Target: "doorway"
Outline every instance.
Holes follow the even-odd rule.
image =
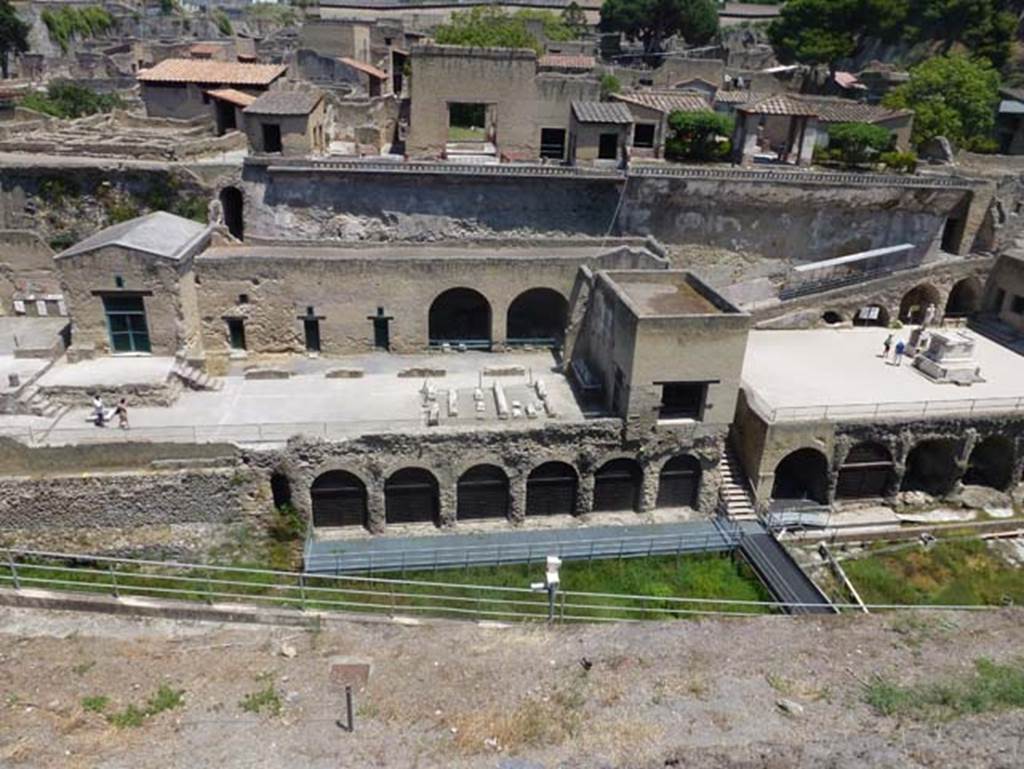
[[[603,133],[599,135],[598,159],[611,160],[616,160],[618,156],[618,151],[619,137],[618,133]]]

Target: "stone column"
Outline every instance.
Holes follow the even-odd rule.
[[[383,534],[386,530],[386,510],[384,488],[384,481],[382,477],[375,475],[369,479],[367,487],[367,529],[374,534]]]
[[[592,471],[580,472],[577,494],[575,516],[591,513],[593,511],[594,499],[595,477]]]
[[[446,528],[453,527],[456,523],[456,481],[446,474],[438,478],[438,484],[439,522],[442,528]]]
[[[520,525],[526,520],[527,476],[525,473],[515,472],[511,475],[509,482],[509,507],[508,514],[510,523],[514,525]]]
[[[642,475],[639,505],[639,512],[648,512],[656,509],[660,475],[657,468],[654,464],[647,462],[641,462]]]
[[[721,485],[721,458],[709,459],[701,457],[701,475],[699,484],[697,504],[697,512],[709,516],[715,515],[717,511]]]

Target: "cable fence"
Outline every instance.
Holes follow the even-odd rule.
[[[400,617],[430,617],[496,621],[615,622],[680,619],[697,616],[747,616],[779,613],[820,604],[722,598],[624,594],[567,590],[541,591],[531,588],[353,576],[318,575],[240,567],[133,559],[12,549],[0,564],[0,586],[20,591],[36,589],[69,593],[100,594],[126,600],[144,597],[199,602],[215,605],[235,604],[317,612],[341,612]],[[868,610],[993,610],[999,606],[867,605]],[[860,604],[836,603],[836,610],[863,612]]]

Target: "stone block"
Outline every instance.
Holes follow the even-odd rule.
[[[526,368],[520,365],[507,365],[505,366],[485,366],[482,372],[484,376],[490,376],[494,377],[505,376],[521,376],[526,374]]]
[[[400,378],[415,378],[438,377],[446,376],[446,370],[442,368],[418,367],[412,367],[400,370],[396,375]]]
[[[287,379],[292,376],[292,372],[283,369],[263,368],[247,369],[244,374],[244,378],[248,380],[272,380]]]
[[[67,349],[67,358],[69,363],[75,363],[88,360],[93,360],[96,356],[96,349],[94,344],[75,344]]]
[[[347,379],[362,378],[364,375],[364,370],[360,368],[343,368],[334,368],[325,372],[324,376],[328,379]]]

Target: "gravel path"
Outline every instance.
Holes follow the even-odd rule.
[[[865,617],[729,619],[625,625],[491,628],[447,623],[412,626],[358,623],[321,631],[119,618],[101,615],[0,608],[0,767],[188,768],[489,767],[504,769],[635,767],[769,768],[818,767],[1024,767],[1024,711],[997,713],[938,724],[903,723],[876,715],[863,701],[862,682],[878,672],[905,682],[931,680],[969,671],[975,658],[1011,661],[1024,649],[1024,611]],[[114,728],[102,714],[83,709],[82,697],[108,696],[107,713],[143,705],[163,682],[185,692],[184,706],[150,717],[138,728]],[[337,658],[372,665],[367,686],[356,691],[356,731],[350,734],[336,727],[344,699],[327,672]],[[270,687],[279,694],[280,714],[246,712],[239,702]],[[783,699],[803,709],[791,715],[778,706]]]

